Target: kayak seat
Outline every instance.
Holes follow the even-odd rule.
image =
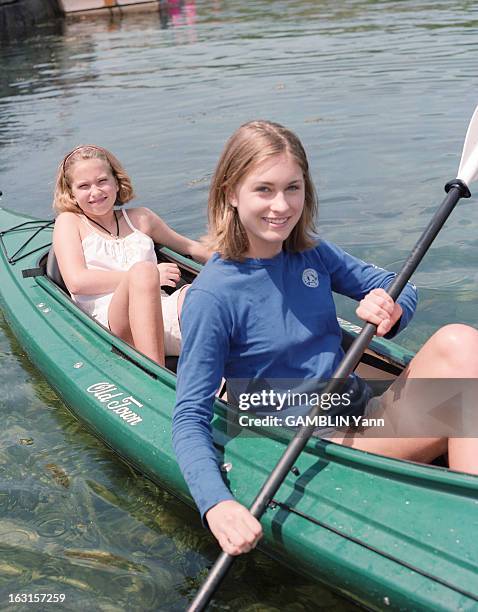
[[[165,367],[172,372],[176,374],[177,373],[177,369],[179,357],[177,356],[170,356],[166,355],[165,358]]]
[[[47,259],[46,268],[46,273],[49,278],[69,295],[69,292],[65,284],[60,271],[54,250],[52,245],[49,251]]]

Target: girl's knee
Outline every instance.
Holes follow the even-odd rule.
[[[128,270],[130,286],[142,289],[158,290],[160,286],[160,278],[159,271],[156,264],[153,262],[145,261],[147,262],[137,262]]]
[[[438,330],[432,337],[432,339],[438,350],[448,353],[451,351],[461,351],[467,347],[472,347],[476,349],[478,346],[478,330],[463,324],[448,324]]]
[[[439,356],[459,366],[463,364],[468,367],[474,364],[478,374],[478,331],[472,327],[462,324],[450,324],[441,328],[434,334],[430,340],[433,344],[433,348]]]

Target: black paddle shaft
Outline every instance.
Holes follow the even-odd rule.
[[[468,198],[471,194],[466,184],[458,178],[446,184],[445,189],[447,195],[420,238],[400,271],[386,291],[395,301],[414,272],[460,198]],[[305,446],[315,427],[310,424],[299,429],[273,470],[252,504],[250,511],[255,518],[260,519]],[[367,322],[358,337],[354,341],[322,393],[331,394],[337,391],[343,382],[354,370],[376,331],[376,325]],[[203,611],[226,575],[235,557],[222,551],[187,611],[198,612]],[[313,422],[320,411],[320,405],[313,406],[308,415],[309,422]]]

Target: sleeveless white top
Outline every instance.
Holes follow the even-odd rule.
[[[133,233],[121,238],[109,238],[97,232],[93,226],[85,217],[81,217],[92,231],[81,241],[86,265],[88,269],[107,271],[127,271],[135,263],[147,261],[157,263],[153,240],[147,235],[135,228],[129,218],[126,211],[122,210],[123,217]],[[108,308],[114,292],[105,294],[89,295],[72,294],[72,298],[84,312],[92,316],[104,325],[108,327]]]

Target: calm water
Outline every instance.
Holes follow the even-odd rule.
[[[321,233],[363,258],[396,270],[443,196],[443,184],[456,175],[465,130],[478,99],[478,6],[468,1],[258,1],[220,0],[163,6],[161,14],[129,15],[123,19],[90,17],[39,29],[37,36],[0,49],[0,188],[4,193],[2,205],[40,216],[49,216],[55,166],[62,155],[79,143],[92,142],[113,149],[132,175],[140,204],[156,209],[175,229],[196,237],[204,232],[208,179],[225,140],[240,123],[253,118],[267,118],[284,123],[299,133],[308,151],[321,202]],[[67,602],[54,609],[145,610],[182,610],[217,549],[200,525],[197,515],[127,468],[88,433],[69,414],[25,358],[4,323],[0,328],[2,430],[0,434],[0,609],[9,609],[8,592],[66,592]],[[478,218],[475,197],[460,204],[415,277],[422,298],[416,318],[400,341],[414,350],[439,326],[455,320],[475,325],[478,294]],[[236,564],[233,580],[217,596],[216,609],[241,611],[352,609],[351,605],[256,553]],[[352,306],[343,302],[341,312],[354,321]]]

